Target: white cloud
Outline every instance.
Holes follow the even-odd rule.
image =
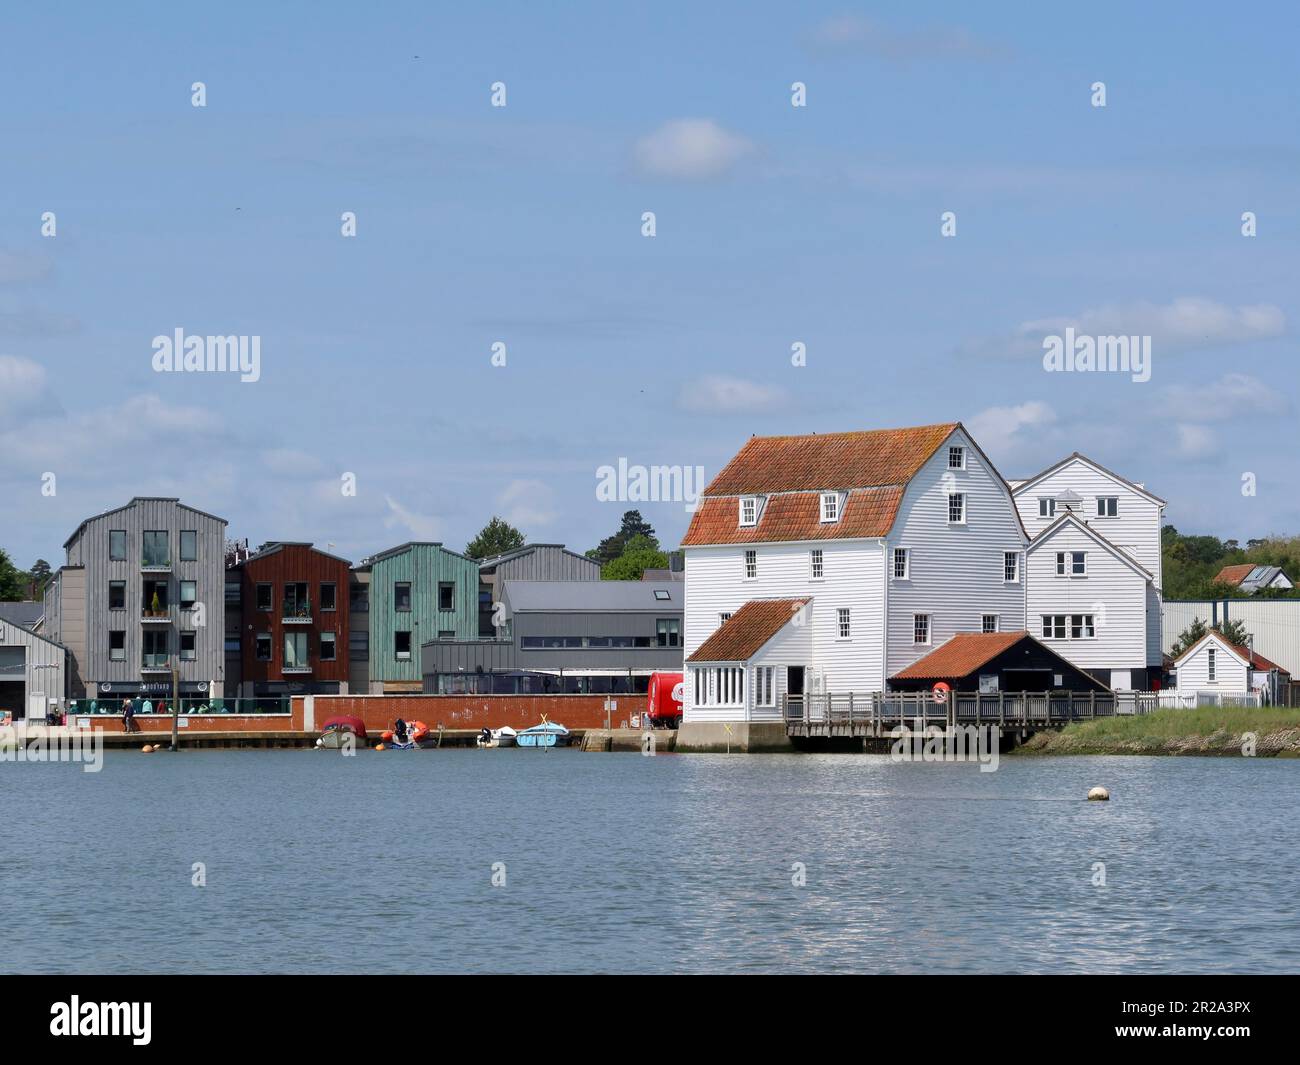
[[[684,385],[679,396],[679,406],[687,411],[713,413],[730,413],[764,411],[773,409],[786,400],[786,393],[780,388],[738,378],[720,375],[710,375]]]
[[[539,480],[520,479],[511,481],[497,499],[506,520],[516,527],[531,527],[548,525],[554,521],[557,515],[554,491],[550,486]]]
[[[1247,374],[1228,373],[1216,381],[1202,385],[1175,385],[1164,389],[1158,410],[1170,417],[1189,422],[1218,422],[1247,417],[1283,415],[1289,413],[1292,404],[1275,387]]]
[[[816,52],[865,55],[897,62],[940,59],[965,59],[988,60],[1006,57],[1010,53],[1006,47],[981,39],[962,27],[939,26],[918,30],[900,30],[889,28],[863,16],[843,15],[827,19],[814,28],[808,39]]]
[[[405,528],[416,541],[439,541],[443,524],[442,518],[417,513],[404,506],[390,495],[384,495],[389,514],[384,521],[385,528]]]
[[[725,175],[741,160],[753,152],[754,144],[741,135],[726,130],[710,119],[688,119],[670,120],[636,142],[633,151],[636,167],[640,173],[652,177],[688,180],[705,180]]]
[[[14,356],[0,355],[0,415],[13,420],[29,417],[52,398],[44,367],[34,361]]]
[[[1204,425],[1180,424],[1176,427],[1177,435],[1177,445],[1175,453],[1180,458],[1193,461],[1211,458],[1218,450],[1218,442],[1214,431]]]
[[[1046,441],[1044,430],[1056,427],[1057,415],[1049,405],[1041,401],[1028,401],[1018,405],[989,408],[974,415],[966,424],[975,440],[996,463],[1028,458],[1027,452],[1041,452]]]
[[[958,355],[986,358],[1039,358],[1043,355],[1043,337],[1061,334],[1071,326],[1078,336],[1151,336],[1153,360],[1182,351],[1270,339],[1281,335],[1286,326],[1284,311],[1272,304],[1230,306],[1200,297],[1180,297],[1165,305],[1142,302],[1093,308],[1072,316],[1058,316],[1023,322],[1007,335],[969,341],[958,348]]]
[[[15,251],[0,248],[0,284],[22,284],[40,280],[51,274],[52,264],[48,256]]]

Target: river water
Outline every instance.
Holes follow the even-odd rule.
[[[1300,763],[1267,759],[1136,758],[1004,758],[992,774],[969,764],[899,764],[869,755],[682,756],[535,751],[328,752],[284,751],[107,752],[101,773],[66,764],[0,764],[0,887],[10,919],[0,946],[0,968],[7,972],[876,972],[1296,972],[1300,963]],[[1082,801],[1094,783],[1111,788],[1109,804]]]

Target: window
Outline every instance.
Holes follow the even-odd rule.
[[[671,594],[669,590],[665,589],[654,589],[654,597],[656,601],[671,601]]]
[[[411,586],[409,582],[395,582],[394,587],[394,610],[401,612],[411,612]]]
[[[142,563],[146,566],[161,566],[169,564],[170,560],[168,544],[168,532],[155,530],[143,532],[143,544]]]
[[[369,588],[368,584],[357,583],[349,586],[349,607],[352,612],[368,612],[369,596]]]
[[[179,582],[180,586],[180,595],[179,604],[182,609],[193,609],[197,600],[196,581],[190,580],[183,580]]]
[[[839,498],[838,493],[823,493],[821,497],[821,520],[823,523],[830,522],[837,522],[839,518]]]
[[[732,616],[732,612],[723,612],[719,614],[719,625],[725,624]]]
[[[930,641],[930,616],[927,614],[916,614],[914,617],[914,644],[928,644]]]
[[[284,651],[283,670],[306,668],[309,664],[308,647],[308,633],[299,629],[284,631]]]
[[[110,661],[125,661],[125,631],[119,630],[114,630],[109,632],[109,655]]]
[[[269,662],[272,658],[272,642],[270,633],[260,633],[256,635],[255,654],[257,661]]]
[[[108,605],[110,610],[125,610],[126,586],[125,581],[109,581],[109,601]]]
[[[167,616],[169,601],[169,588],[167,580],[144,580],[142,584],[142,613],[147,616],[160,617]]]
[[[408,631],[399,631],[394,633],[394,649],[396,658],[400,660],[410,659],[411,655],[411,633]]]
[[[332,632],[322,632],[320,635],[320,657],[321,661],[336,661],[336,634]]]
[[[454,630],[439,630],[437,638],[441,641],[453,641],[456,635]]]
[[[196,631],[182,631],[179,635],[179,656],[181,661],[196,661]]]
[[[842,639],[847,639],[851,637],[851,613],[850,608],[838,608],[837,613],[838,636]]]
[[[680,647],[680,619],[656,619],[656,633],[657,647]]]
[[[180,561],[197,561],[197,530],[181,530],[179,547],[180,553]]]
[[[744,497],[740,499],[740,508],[739,523],[743,526],[755,526],[757,519],[757,500],[753,497]]]
[[[333,583],[322,583],[320,586],[320,606],[322,611],[336,611],[337,607],[337,602],[336,585]]]
[[[824,579],[824,555],[822,549],[812,549],[810,552],[810,573],[811,579]]]
[[[1118,497],[1097,497],[1097,517],[1117,517],[1118,509]]]
[[[1086,576],[1086,552],[1058,552],[1056,556],[1056,569],[1057,575]]]
[[[756,551],[751,549],[744,552],[745,577],[749,579],[756,578],[757,572],[756,555]]]
[[[949,523],[965,523],[965,498],[963,493],[950,493],[948,496],[948,517]]]
[[[908,579],[910,570],[910,549],[900,548],[895,548],[893,554],[893,577],[897,579]]]
[[[1070,639],[1090,639],[1095,636],[1094,623],[1094,616],[1090,614],[1071,615]]]
[[[273,586],[269,583],[258,583],[256,586],[256,609],[260,611],[264,611],[268,612],[272,610],[273,596]]]
[[[764,667],[755,667],[754,674],[754,684],[755,706],[770,707],[775,706],[774,679],[775,667],[768,666]]]
[[[950,446],[948,450],[948,467],[951,469],[965,469],[965,454],[964,447],[960,446]]]
[[[1013,583],[1018,582],[1018,552],[1004,552],[1004,581]]]
[[[1038,501],[1040,518],[1051,518],[1055,517],[1056,505],[1056,500],[1052,498],[1039,497]]]
[[[440,582],[438,586],[438,609],[441,611],[450,611],[454,610],[455,592],[455,584],[452,582]]]
[[[999,631],[999,623],[998,615],[994,614],[982,614],[981,629],[983,634],[996,633]]]
[[[1044,639],[1064,639],[1066,634],[1065,626],[1066,620],[1066,615],[1043,615],[1042,620],[1042,634]]]
[[[1217,680],[1216,670],[1217,668],[1217,650],[1212,647],[1207,649],[1207,679],[1212,682]]]
[[[126,530],[109,530],[109,559],[115,561],[125,561],[127,557]]]

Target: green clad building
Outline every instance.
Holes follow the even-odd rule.
[[[431,640],[461,641],[477,639],[479,623],[479,567],[474,560],[443,547],[440,543],[412,542],[379,553],[357,568],[369,572],[369,673],[371,693],[420,693],[422,686],[420,646]]]

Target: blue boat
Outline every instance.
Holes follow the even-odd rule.
[[[567,746],[569,739],[569,730],[561,724],[550,722],[546,722],[518,732],[516,738],[516,745],[525,748],[531,747],[538,748]]]

